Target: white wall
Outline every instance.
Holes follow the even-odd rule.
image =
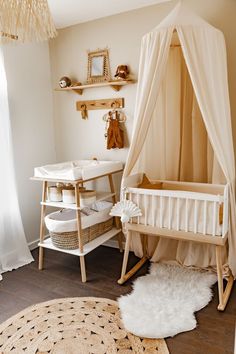
[[[33,168],[47,163],[51,163],[55,161],[55,145],[54,138],[52,97],[50,68],[48,44],[44,43],[41,44],[20,44],[3,46],[8,85],[11,123],[12,127],[15,170],[20,208],[27,240],[30,243],[39,238],[39,228],[40,208],[39,203],[41,196],[41,183],[28,180],[33,174]]]

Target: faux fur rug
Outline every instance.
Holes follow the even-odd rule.
[[[152,264],[150,270],[150,274],[139,278],[134,282],[133,289],[131,294],[120,297],[118,301],[123,322],[125,329],[138,336],[149,338],[164,338],[178,334],[178,333],[191,330],[195,328],[197,324],[194,313],[207,305],[210,301],[212,297],[211,287],[217,280],[216,274],[208,272],[188,269],[182,267],[164,264]]]

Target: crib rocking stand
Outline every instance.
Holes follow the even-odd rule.
[[[148,236],[169,238],[177,240],[198,242],[203,243],[215,245],[216,259],[217,270],[218,286],[218,290],[219,304],[217,308],[220,311],[224,311],[228,301],[233,286],[234,280],[232,273],[228,277],[226,286],[224,289],[223,278],[222,249],[225,245],[227,240],[227,235],[224,237],[214,237],[198,234],[191,232],[187,232],[172,230],[161,228],[145,225],[138,224],[126,223],[125,228],[127,231],[125,249],[122,266],[121,277],[118,281],[118,284],[123,284],[137,272],[145,263],[149,259],[147,255]],[[142,236],[142,241],[143,257],[137,262],[135,266],[126,273],[129,253],[130,248],[131,236],[132,231],[138,232]]]

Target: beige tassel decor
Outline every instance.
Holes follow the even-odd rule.
[[[11,42],[17,40],[21,42],[32,41],[41,41],[53,38],[58,34],[52,19],[48,5],[47,0],[0,0],[0,43]]]

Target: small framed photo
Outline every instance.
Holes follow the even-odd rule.
[[[103,49],[105,50],[100,50],[89,52],[88,53],[88,69],[87,82],[90,83],[95,83],[107,81],[111,80],[110,69],[109,57],[109,53],[107,49]]]

